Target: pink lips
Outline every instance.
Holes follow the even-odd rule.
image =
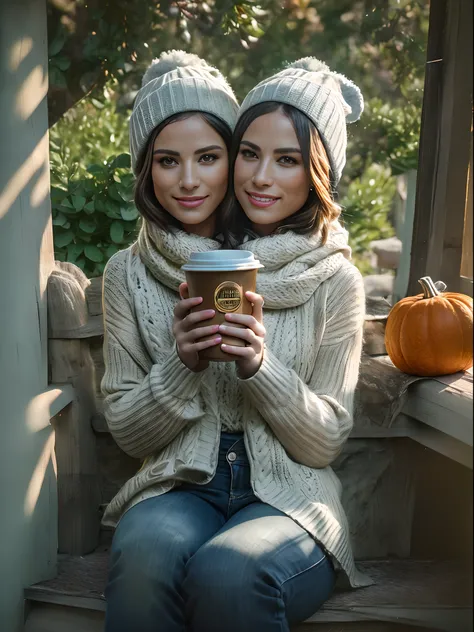
[[[251,204],[258,208],[267,208],[271,206],[279,200],[280,198],[273,196],[266,195],[253,192],[246,192],[248,197]]]
[[[204,203],[208,196],[202,197],[186,197],[174,198],[179,204],[185,208],[196,208]]]

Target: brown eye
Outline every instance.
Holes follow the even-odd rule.
[[[172,158],[168,156],[164,156],[166,157],[159,158],[161,159],[158,161],[161,166],[166,167],[170,167],[175,165],[176,164],[177,164],[175,160]]]
[[[218,158],[218,156],[214,154],[205,154],[200,157],[200,162],[206,163],[209,164],[215,162]]]
[[[249,159],[257,158],[257,155],[252,151],[248,149],[242,149],[240,152],[240,153],[244,158]]]
[[[290,156],[281,156],[279,160],[278,161],[279,163],[287,165],[293,165],[298,164],[297,160],[296,160]]]

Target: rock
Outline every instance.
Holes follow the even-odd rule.
[[[386,323],[391,307],[390,302],[383,297],[366,296],[366,312],[364,326],[364,335],[363,350],[366,355],[371,356],[386,355],[385,338],[385,333]]]
[[[368,275],[364,277],[364,284],[366,297],[390,297],[393,291],[394,276],[390,274],[384,274],[382,275]]]
[[[386,239],[378,240],[370,242],[370,247],[377,259],[377,267],[384,269],[398,269],[402,249],[402,242],[396,237]]]

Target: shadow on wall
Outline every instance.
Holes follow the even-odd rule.
[[[49,411],[38,405],[37,396],[48,387],[47,357],[46,282],[54,263],[49,193],[49,173],[47,95],[47,69],[46,4],[44,0],[20,0],[16,3],[0,3],[0,137],[2,141],[2,158],[0,164],[0,317],[1,346],[0,351],[0,400],[2,407],[0,430],[0,497],[9,510],[1,513],[0,536],[3,543],[0,552],[0,619],[3,629],[15,632],[22,627],[23,586],[54,575],[56,559],[56,517],[54,457],[54,437],[49,422]]]

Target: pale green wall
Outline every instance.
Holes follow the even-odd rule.
[[[51,459],[53,438],[47,414],[35,399],[47,386],[47,349],[45,283],[52,265],[46,94],[47,88],[47,49],[45,0],[0,0],[0,629],[4,632],[16,632],[22,628],[23,587],[53,574],[55,569],[57,512],[55,479]]]

